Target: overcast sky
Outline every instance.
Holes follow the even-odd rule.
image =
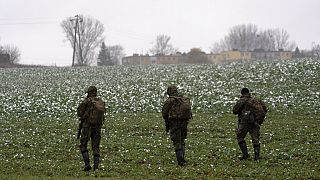
[[[197,47],[208,53],[211,45],[220,40],[228,33],[231,27],[241,24],[256,24],[260,29],[283,28],[290,34],[290,40],[295,41],[300,49],[310,49],[313,42],[320,43],[320,0],[0,0],[0,45],[12,44],[18,47],[22,54],[20,63],[27,64],[36,64],[66,66],[72,63],[72,48],[67,41],[60,25],[61,21],[69,17],[79,14],[92,17],[100,21],[105,26],[105,44],[110,45],[120,44],[124,47],[126,55],[130,55],[134,53],[145,54],[151,47],[157,35],[164,34],[171,36],[171,44],[182,52],[188,52],[190,48]]]

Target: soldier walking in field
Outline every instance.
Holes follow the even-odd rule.
[[[238,158],[241,160],[245,160],[249,158],[247,147],[245,140],[247,133],[249,132],[251,136],[254,149],[254,155],[255,153],[254,159],[255,161],[259,160],[260,154],[260,140],[259,142],[260,134],[260,127],[264,120],[265,116],[267,112],[267,108],[264,102],[258,99],[251,96],[249,89],[243,88],[241,91],[241,96],[233,108],[233,114],[238,114],[238,127],[236,132],[237,138],[238,143],[242,153],[242,156]]]
[[[94,164],[93,169],[94,171],[98,169],[100,156],[100,149],[99,149],[101,137],[101,128],[104,121],[105,104],[100,97],[97,97],[97,88],[94,86],[90,86],[87,91],[87,96],[80,104],[77,109],[77,114],[80,120],[80,124],[79,129],[81,133],[80,142],[80,150],[82,154],[85,166],[83,171],[90,171],[91,169],[88,150],[87,147],[88,142],[91,138],[91,143],[93,154],[93,160]]]
[[[170,136],[174,146],[178,165],[182,166],[186,165],[185,154],[185,140],[187,136],[187,128],[189,120],[192,118],[191,105],[190,99],[179,94],[176,86],[172,85],[167,88],[167,92],[168,98],[165,102],[162,108],[162,116],[165,121],[166,133],[170,132]]]

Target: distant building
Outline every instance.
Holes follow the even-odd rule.
[[[0,66],[4,66],[10,64],[10,58],[9,54],[0,54]]]
[[[278,59],[283,60],[291,60],[293,55],[292,51],[285,51],[281,50],[277,51],[266,51],[259,49],[252,51],[241,51],[237,50],[225,51],[220,53],[212,54],[206,54],[200,55],[205,57],[208,60],[205,62],[210,63],[219,64],[238,61],[268,60]],[[195,60],[190,62],[190,58],[194,58],[189,54],[185,54],[177,53],[179,54],[167,55],[157,55],[153,56],[145,55],[133,54],[133,56],[129,56],[122,58],[122,65],[133,65],[154,64],[173,64],[192,63],[196,64],[202,62]]]
[[[252,51],[252,59],[261,59],[270,60],[274,59],[287,60],[291,60],[292,58],[292,52],[290,51],[284,51],[281,49],[278,51],[266,51],[259,49],[254,49],[256,50]]]
[[[133,56],[129,56],[122,58],[122,64],[125,65],[137,65],[156,64],[174,64],[183,63],[182,61],[183,59],[181,54],[167,55],[157,55],[153,56],[145,55],[133,54]]]
[[[232,51],[227,51],[220,53],[221,55],[222,62],[232,62],[241,60],[244,61],[248,61],[252,60],[252,53],[250,51],[246,51],[230,50]]]

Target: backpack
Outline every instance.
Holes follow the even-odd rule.
[[[242,112],[242,116],[244,120],[248,123],[257,123],[260,125],[261,125],[265,117],[266,113],[264,109],[260,100],[253,98],[249,98],[245,106],[243,111]]]
[[[104,118],[104,114],[106,110],[105,108],[105,104],[102,100],[101,98],[97,97],[92,97],[94,98],[90,98],[90,109],[88,117],[88,121],[90,125],[102,125]]]
[[[186,120],[191,118],[192,117],[191,106],[191,102],[189,98],[185,97],[170,96],[169,98],[174,98],[175,100],[172,107],[171,108],[169,112],[169,119],[182,119]]]

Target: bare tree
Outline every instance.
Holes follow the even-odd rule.
[[[210,47],[211,51],[216,53],[219,52],[235,49],[243,51],[247,51],[255,49],[257,45],[258,41],[257,42],[258,33],[258,29],[256,25],[250,24],[246,25],[242,24],[244,25],[238,25],[231,28],[227,36],[226,36],[221,40],[217,43],[215,43]]]
[[[0,54],[8,54],[9,56],[9,62],[12,64],[16,64],[20,59],[21,54],[20,51],[17,46],[11,45],[6,45],[2,47],[0,47]]]
[[[210,47],[210,51],[213,53],[219,53],[225,51],[229,50],[228,49],[228,47],[225,40],[220,40],[220,42],[217,42],[215,43]]]
[[[312,56],[315,57],[320,58],[320,44],[316,44],[314,41],[312,44]]]
[[[109,49],[110,54],[111,58],[112,59],[114,64],[117,65],[115,64],[120,64],[122,57],[126,56],[125,55],[123,51],[124,51],[124,48],[120,45],[115,45],[111,46],[108,46],[107,49]]]
[[[89,17],[79,16],[80,18],[79,25],[78,23],[79,28],[77,36],[75,36],[75,22],[71,20],[73,19],[68,18],[68,19],[62,21],[61,26],[63,29],[65,33],[67,39],[70,43],[73,48],[76,48],[76,57],[77,65],[81,66],[85,66],[90,65],[93,60],[95,56],[95,49],[104,41],[104,37],[103,35],[104,31],[104,27],[102,23],[99,21],[93,18]]]
[[[249,24],[247,25],[238,25],[231,28],[229,33],[225,39],[229,49],[237,49],[242,51],[246,51],[254,49],[255,43],[256,42],[255,40],[257,36],[258,30],[258,29],[256,25]]]
[[[296,46],[294,42],[290,42],[289,39],[290,35],[283,29],[275,29],[274,32],[275,48],[275,49],[280,50],[280,49],[285,50],[290,50],[290,51],[294,49]]]
[[[255,49],[262,49],[266,51],[272,51],[276,50],[275,48],[274,31],[275,30],[269,29],[265,30],[261,30],[259,34],[258,34],[256,38]]]
[[[165,35],[161,34],[163,35],[158,35],[156,38],[156,42],[154,46],[150,49],[150,53],[156,55],[167,55],[176,53],[178,50],[174,48],[173,47],[169,42],[171,38],[170,36]]]

